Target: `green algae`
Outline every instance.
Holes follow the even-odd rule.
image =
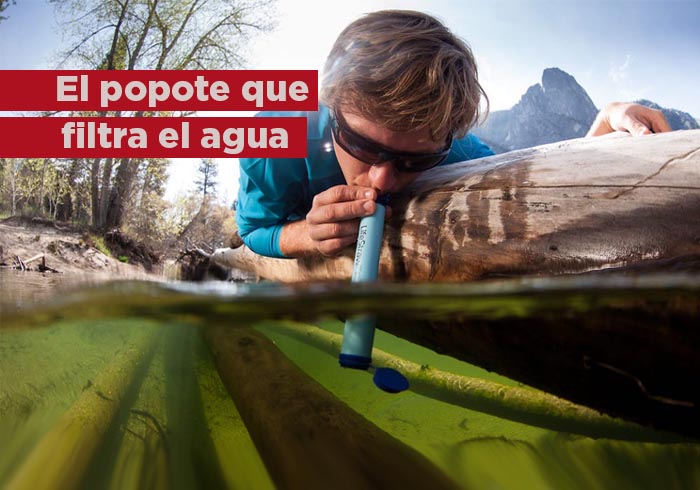
[[[272,484],[242,421],[221,383],[195,327],[184,324],[166,324],[140,319],[123,319],[98,322],[61,323],[44,329],[6,332],[0,331],[0,370],[2,377],[0,432],[3,442],[0,458],[0,485],[9,488],[199,488],[272,488]],[[156,347],[153,356],[149,353],[150,346]]]
[[[375,388],[367,371],[337,370],[337,358],[310,346],[302,341],[277,333],[262,324],[258,328],[268,334],[288,357],[347,404],[384,430],[421,452],[464,488],[539,489],[543,488],[564,489],[594,488],[603,489],[691,489],[700,477],[700,444],[688,442],[672,443],[632,442],[603,438],[596,439],[548,430],[496,417],[483,412],[467,409],[409,392],[394,395],[385,393]],[[438,366],[452,365],[453,361],[425,349],[410,348],[410,355],[401,349],[405,341],[377,332],[376,346],[402,355],[416,363]],[[502,376],[481,372],[486,379],[502,381]],[[462,372],[473,374],[475,370],[467,365]]]
[[[697,286],[684,280],[667,289],[661,284],[646,288],[624,280],[618,288],[560,288],[564,282],[540,288],[537,294],[527,293],[531,285],[490,286],[483,288],[385,286],[358,291],[342,286],[295,288],[272,286],[245,286],[232,291],[174,289],[152,284],[123,284],[83,291],[40,308],[0,310],[0,487],[8,483],[41,443],[62,421],[88,392],[95,403],[119,400],[106,428],[91,429],[87,437],[99,443],[79,457],[86,471],[73,466],[77,488],[274,488],[257,451],[200,338],[198,325],[256,323],[294,363],[366,419],[423,454],[463,488],[541,489],[700,488],[700,444],[693,442],[628,442],[601,433],[597,439],[550,430],[410,392],[391,396],[375,388],[368,373],[338,368],[337,358],[299,341],[263,328],[270,318],[317,319],[320,315],[343,316],[356,311],[374,311],[396,319],[413,317],[435,319],[476,316],[528,315],[544,311],[553,316],[603,306],[632,308],[636,302],[670,303],[669,308],[687,309],[697,303]],[[529,390],[515,381],[430,351],[378,330],[375,346],[431,370],[440,370]],[[159,332],[153,355],[126,384],[121,374],[105,385],[99,378],[142,333]],[[79,441],[82,433],[70,430],[51,447],[57,461],[66,460],[68,440]],[[342,321],[315,322],[330,333],[342,333]],[[119,394],[109,387],[127,384],[129,389]],[[89,407],[85,415],[96,418],[100,411]]]
[[[398,370],[409,380],[413,392],[459,406],[536,426],[594,437],[612,437],[629,440],[679,441],[681,437],[670,434],[658,433],[650,429],[603,415],[595,411],[532,388],[501,383],[473,375],[460,375],[435,368],[426,363],[420,364],[389,353],[378,347],[383,344],[392,345],[396,348],[406,347],[411,344],[381,332],[372,353],[373,365],[377,367],[387,367]],[[267,333],[276,333],[292,337],[309,344],[335,357],[339,355],[343,336],[313,326],[291,322],[265,322],[257,326]],[[326,328],[332,327],[332,323],[324,322]]]

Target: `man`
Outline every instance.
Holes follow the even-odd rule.
[[[481,100],[489,102],[479,82],[473,54],[467,45],[432,16],[414,11],[379,11],[368,14],[349,25],[338,37],[325,64],[318,112],[304,114],[308,119],[308,155],[306,159],[242,159],[237,222],[243,242],[256,253],[273,257],[298,257],[311,254],[336,255],[356,241],[360,218],[375,212],[377,195],[400,192],[423,172],[433,167],[493,155],[492,150],[466,131],[479,121]],[[669,127],[661,113],[639,105],[614,103],[601,111],[588,134],[594,136],[620,130],[639,134],[668,131]]]

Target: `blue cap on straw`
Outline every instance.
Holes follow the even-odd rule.
[[[373,379],[376,386],[382,390],[389,393],[398,393],[407,390],[409,387],[409,383],[406,377],[396,370],[389,368],[377,368],[374,374]]]

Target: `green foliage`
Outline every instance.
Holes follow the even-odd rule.
[[[111,69],[227,69],[244,67],[246,46],[252,35],[272,28],[271,0],[128,0],[50,0],[56,7],[57,19],[67,42],[60,68]],[[210,160],[200,194],[193,200],[185,200],[174,208],[163,199],[167,178],[168,159],[97,158],[93,159],[0,159],[0,214],[40,215],[56,220],[90,224],[97,229],[124,228],[135,237],[161,250],[174,244],[198,213],[203,222],[219,227],[207,235],[206,239],[221,243],[233,223],[232,216],[225,217],[209,206],[216,183],[216,164]],[[156,112],[125,113],[106,112],[72,113],[77,116],[166,117],[176,115]],[[14,0],[0,0],[0,15]],[[95,238],[97,248],[109,255],[101,239]]]
[[[162,251],[163,242],[168,240],[168,236],[166,224],[163,217],[169,204],[155,191],[142,192],[138,199],[139,205],[130,208],[127,212],[125,222],[124,231],[138,241],[143,243],[157,250]]]
[[[180,235],[180,238],[206,248],[218,248],[228,245],[232,236],[237,230],[237,226],[235,222],[235,213],[226,206],[207,198],[197,212],[187,224]]]
[[[78,181],[72,187],[69,181],[68,163],[64,160],[42,158],[26,159],[9,158],[0,160],[0,212],[13,215],[41,216],[57,220],[59,208],[65,203],[64,199],[67,192],[80,193]]]
[[[123,263],[127,263],[129,262],[129,258],[126,256],[122,255],[118,257],[118,260]]]
[[[186,228],[193,220],[201,207],[201,197],[194,193],[188,193],[184,194],[179,194],[163,215],[165,225],[169,232],[176,236],[180,236]]]
[[[270,11],[272,0],[201,0],[169,1],[133,0],[126,2],[115,0],[54,0],[63,30],[73,40],[64,57],[83,68],[122,69],[227,69],[244,67],[246,60],[241,56],[252,33],[269,30],[272,26]]]
[[[252,33],[268,30],[272,25],[270,7],[274,0],[190,0],[176,1],[128,0],[50,0],[55,4],[60,26],[69,44],[58,67],[65,68],[130,70],[137,69],[159,70],[210,69],[242,68],[246,64],[242,54]],[[158,199],[162,200],[166,177],[167,160],[97,158],[77,161],[84,168],[79,172],[68,172],[69,188],[62,194],[60,211],[65,210],[65,219],[76,219],[75,213],[81,211],[87,202],[92,226],[99,229],[130,227],[137,229],[150,240],[157,240],[162,234],[157,225],[147,233],[146,224],[160,219],[163,211]],[[114,113],[105,111],[91,115],[144,117],[164,116],[158,112]],[[74,194],[84,189],[83,184],[88,191],[87,198]]]
[[[106,245],[103,236],[98,236],[93,234],[89,236],[92,241],[94,247],[102,253],[107,256],[111,256],[111,252]]]

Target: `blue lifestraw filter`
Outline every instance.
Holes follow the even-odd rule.
[[[354,262],[352,278],[352,283],[373,282],[377,280],[384,223],[388,195],[378,197],[376,212],[362,219],[360,223]],[[371,354],[373,345],[376,319],[370,315],[352,317],[345,322],[343,338],[339,360],[341,367],[366,370],[371,366]],[[379,368],[375,371],[374,382],[379,388],[390,393],[396,393],[408,389],[408,381],[399,372],[389,368]]]

